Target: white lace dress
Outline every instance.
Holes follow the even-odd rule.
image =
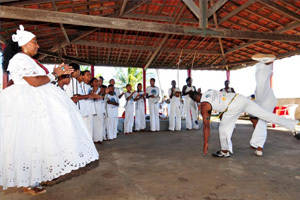
[[[46,73],[33,59],[23,53],[17,53],[10,61],[8,69],[15,84],[0,92],[0,184],[5,189],[8,187],[27,187],[42,182],[51,180],[84,166],[92,161],[97,160],[99,156],[91,137],[75,105],[65,93],[60,89],[49,83],[39,87],[30,86],[22,77],[31,76],[45,75]]]

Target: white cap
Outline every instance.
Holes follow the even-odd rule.
[[[19,26],[20,30],[17,30],[15,35],[14,33],[12,36],[13,43],[14,42],[18,42],[18,44],[20,47],[26,44],[30,41],[35,37],[37,37],[34,34],[28,31],[25,31],[23,25],[21,25]]]
[[[272,54],[264,54],[258,53],[260,54],[256,54],[252,56],[252,59],[260,62],[265,63],[273,62],[276,58],[276,56]]]

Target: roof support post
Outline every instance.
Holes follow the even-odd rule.
[[[95,75],[95,69],[94,65],[91,65],[91,76],[94,77]]]
[[[208,0],[199,0],[199,27],[200,28],[206,29],[207,28],[208,20],[207,11],[208,13]]]
[[[146,69],[144,65],[143,70],[143,90],[145,94],[146,91]],[[144,102],[145,113],[146,115],[147,109],[147,105],[145,100]]]

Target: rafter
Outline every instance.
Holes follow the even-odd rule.
[[[126,6],[128,2],[128,0],[123,0],[122,6],[120,10],[119,16],[122,16],[124,13]]]
[[[292,35],[272,33],[249,31],[242,31],[226,29],[215,30],[213,29],[202,29],[191,27],[179,25],[150,22],[138,21],[126,19],[118,19],[106,17],[86,15],[79,14],[50,11],[16,7],[0,6],[0,18],[23,19],[23,20],[40,21],[46,22],[59,23],[62,21],[66,24],[70,24],[74,25],[107,28],[128,30],[149,32],[169,34],[182,35],[198,36],[209,37],[216,37],[240,39],[265,40],[281,41],[292,42],[300,42],[300,36],[296,35]]]
[[[221,24],[229,19],[243,10],[252,4],[255,3],[256,0],[250,0],[248,1],[237,8],[235,9],[219,21],[219,24]]]
[[[282,6],[281,6],[273,1],[269,0],[259,0],[259,2],[263,4],[267,7],[269,7],[278,12],[282,13],[282,14],[291,18],[299,22],[300,22],[300,15]]]
[[[99,29],[96,29],[98,28],[94,29],[90,31],[83,33],[79,35],[70,41],[71,42],[73,43],[93,33]],[[55,52],[62,48],[63,48],[68,45],[69,45],[69,43],[65,41],[62,42],[57,44],[49,50],[51,51],[49,52]],[[45,59],[44,58],[48,55],[46,54],[42,55],[39,58],[39,60]]]

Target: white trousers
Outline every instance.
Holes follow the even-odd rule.
[[[118,121],[118,117],[107,117],[107,139],[111,140],[117,138],[117,129]]]
[[[157,104],[149,102],[149,106],[150,118],[150,130],[153,131],[159,131],[160,129],[159,112],[159,105],[160,104],[156,103]]]
[[[145,114],[145,110],[144,106],[140,106],[136,108],[135,111],[135,130],[138,131],[142,130],[146,128]]]
[[[181,111],[180,107],[174,104],[171,104],[170,106],[169,123],[169,130],[174,131],[175,129],[177,130],[181,130]]]
[[[102,142],[104,140],[105,134],[105,118],[101,117],[97,116],[99,115],[94,115],[93,118],[93,141],[96,142],[100,142],[98,141]]]
[[[93,116],[91,115],[87,116],[84,116],[83,119],[90,134],[93,139]]]
[[[239,95],[231,104],[228,108],[228,111],[224,113],[219,127],[219,135],[221,147],[221,150],[227,150],[233,153],[233,149],[231,139],[233,131],[235,126],[235,122],[236,122],[241,113],[246,112],[263,120],[282,126],[292,130],[294,130],[296,125],[297,125],[298,121],[294,120],[290,120],[276,115],[271,112],[266,111],[254,102],[241,95]]]
[[[265,121],[261,119],[259,119],[254,131],[252,135],[252,137],[250,141],[250,145],[256,148],[260,147],[263,148],[267,138],[267,121]],[[267,111],[272,112],[273,112],[275,105],[276,107],[277,101],[273,94],[268,97],[268,96],[265,97],[265,101],[263,103],[259,104],[257,104]]]
[[[184,103],[184,110],[185,114],[186,126],[187,129],[198,128],[198,126],[196,122],[197,120],[197,115],[198,111],[196,106],[194,104],[196,103],[192,100],[186,100]]]
[[[124,133],[131,133],[133,132],[134,118],[134,105],[127,105],[126,108],[125,112],[124,127]]]

